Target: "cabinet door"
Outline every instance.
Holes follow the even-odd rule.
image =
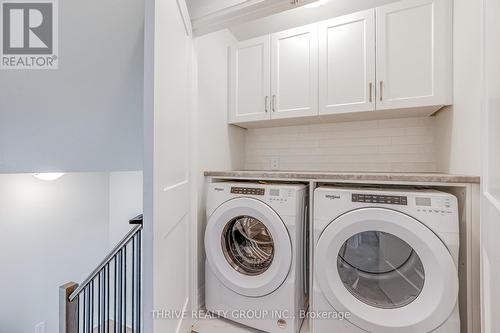
[[[375,12],[374,9],[336,18],[320,23],[318,28],[319,34],[319,114],[327,114],[375,110]]]
[[[376,12],[377,64],[377,109],[401,108],[451,104],[451,44],[452,38],[451,13],[452,7],[449,0],[405,0],[377,8]]]
[[[270,35],[264,36],[238,43],[231,47],[230,86],[230,97],[229,122],[234,123],[270,119],[269,111],[270,91]]]
[[[314,115],[318,114],[317,106],[318,100],[318,72],[317,25],[310,25],[272,34],[271,93],[271,97],[272,119],[288,118]]]

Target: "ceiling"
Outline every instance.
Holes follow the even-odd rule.
[[[347,14],[375,7],[399,0],[329,0],[324,5],[313,8],[306,8],[302,6],[317,0],[297,0],[297,4],[291,4],[292,0],[186,0],[192,24],[194,36],[197,36],[223,29],[229,29],[238,40],[242,40],[315,22],[333,17]]]
[[[314,0],[186,0],[186,3],[192,23],[193,31],[195,35],[201,35],[233,26],[294,8],[300,5],[316,1]]]
[[[220,11],[243,3],[248,2],[248,0],[185,0],[192,20],[195,20],[207,15],[215,13]]]
[[[392,2],[399,0],[329,0],[326,4],[313,8],[308,8],[301,6],[284,11],[245,22],[237,23],[228,28],[238,40],[244,40],[263,35],[313,23],[335,17],[373,8]]]

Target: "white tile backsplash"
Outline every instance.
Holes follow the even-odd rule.
[[[349,122],[282,127],[249,129],[246,134],[246,146],[245,169],[250,170],[264,170],[271,169],[271,158],[279,158],[280,170],[341,171],[435,172],[437,168],[437,159],[435,147],[435,118],[430,117]]]

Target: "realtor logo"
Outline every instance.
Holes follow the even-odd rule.
[[[1,44],[0,54],[1,58],[1,69],[58,69],[57,10],[57,5],[56,0],[33,0],[29,1],[13,0],[1,0],[1,12],[0,16],[1,20],[0,28]]]

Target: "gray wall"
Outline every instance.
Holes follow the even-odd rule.
[[[0,71],[0,172],[97,171],[136,170],[142,169],[143,65],[143,44],[144,0],[60,0],[59,5],[59,70],[21,71]]]
[[[47,182],[39,180],[28,174],[0,175],[0,242],[1,246],[0,257],[1,276],[0,293],[0,333],[28,333],[35,332],[35,325],[45,322],[46,326],[46,333],[58,333],[58,287],[69,281],[81,282],[101,260],[109,249],[108,237],[109,233],[109,173],[82,173],[80,174],[67,174],[55,181]]]

